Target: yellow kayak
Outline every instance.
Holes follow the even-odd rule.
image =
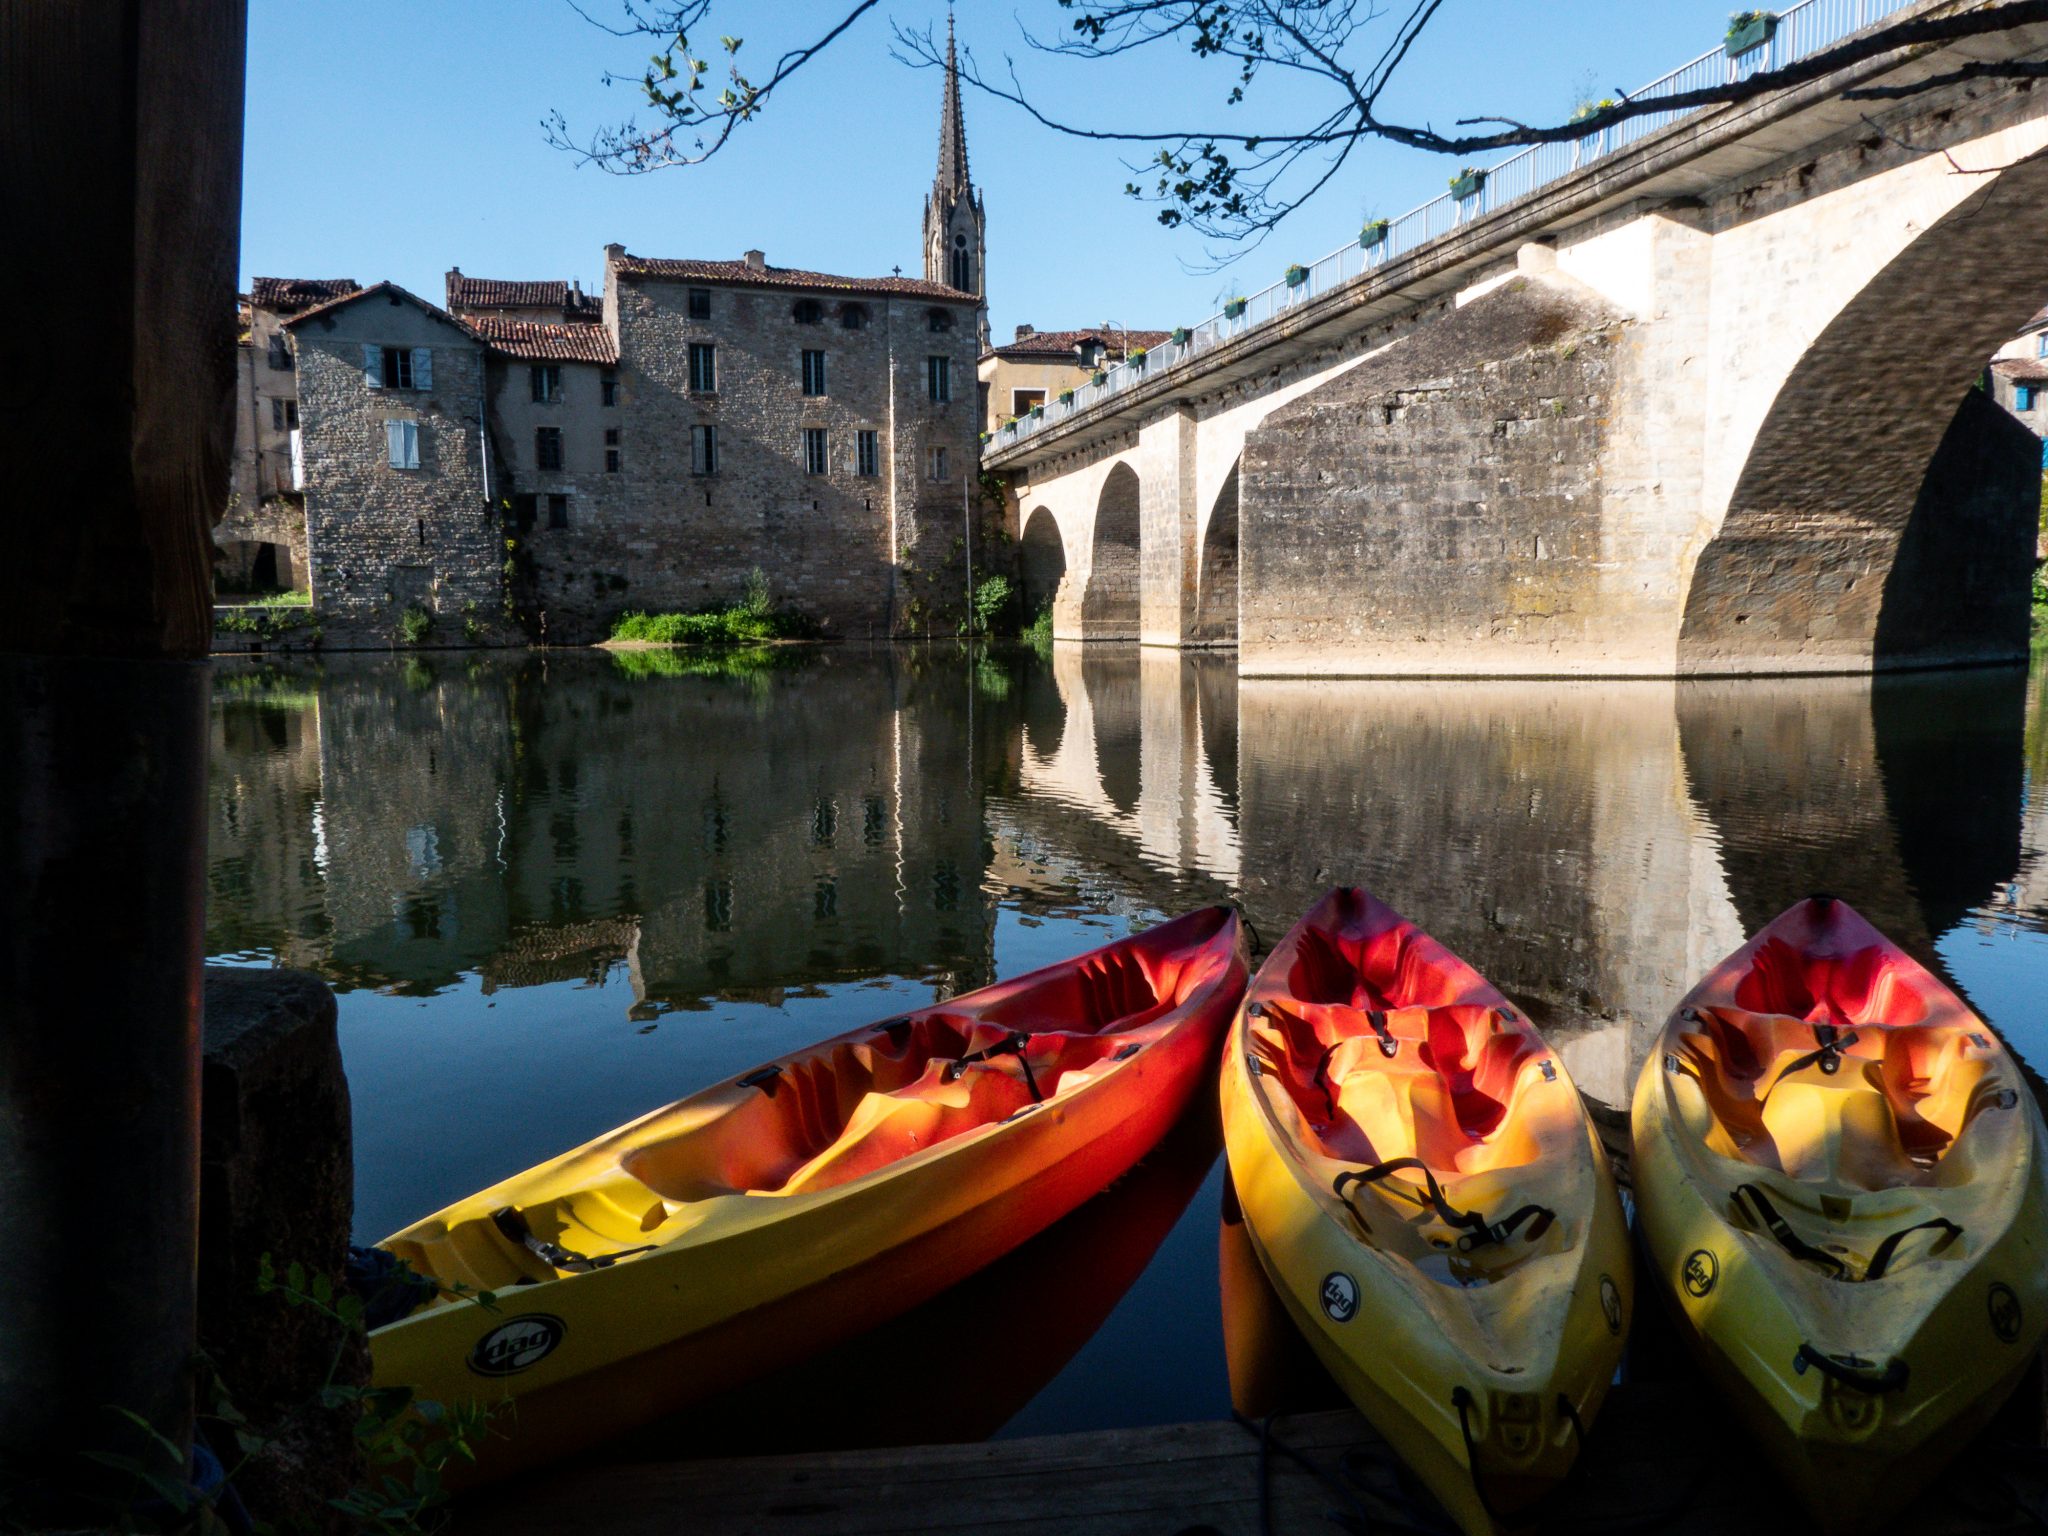
[[[2048,1184],[2044,1184],[2041,1117],[2012,1057],[1956,995],[1841,901],[1817,896],[1790,908],[1706,976],[1667,1021],[1639,1081],[1632,1110],[1638,1219],[1648,1256],[1675,1300],[1694,1349],[1824,1531],[1870,1528],[1901,1509],[2006,1399],[2039,1350],[2048,1313]]]
[[[1633,1301],[1628,1238],[1618,1196],[1594,1131],[1564,1065],[1526,1018],[1472,968],[1362,890],[1338,889],[1317,904],[1264,961],[1226,1042],[1222,1089],[1226,1152],[1247,1235],[1280,1300],[1327,1370],[1468,1533],[1479,1536],[1528,1514],[1571,1470],[1616,1369]]]
[[[825,1041],[682,1100],[421,1220],[380,1245],[444,1289],[429,1306],[370,1334],[375,1384],[410,1386],[425,1400],[499,1405],[472,1479],[495,1477],[586,1446],[781,1367],[901,1314],[1013,1249],[1103,1189],[1158,1144],[1208,1076],[1247,974],[1240,920],[1226,908],[1210,908],[1016,979]],[[970,1369],[975,1350],[965,1347],[950,1369]],[[1025,1327],[1014,1318],[990,1318],[998,1331]],[[467,1295],[493,1292],[488,1309]]]

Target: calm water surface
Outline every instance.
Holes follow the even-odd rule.
[[[1230,661],[1108,649],[968,655],[950,648],[817,652],[768,671],[691,671],[668,655],[338,657],[314,667],[218,665],[211,753],[209,949],[221,960],[309,967],[335,985],[354,1100],[358,1238],[367,1241],[658,1105],[803,1043],[1077,952],[1193,904],[1234,900],[1271,939],[1329,884],[1363,882],[1479,966],[1547,1029],[1589,1094],[1624,1105],[1646,1040],[1696,975],[1793,900],[1817,889],[1840,894],[1955,984],[2035,1066],[2048,1062],[2048,808],[2029,797],[2048,777],[2040,668],[1846,680],[1662,683],[1240,682]],[[953,1303],[965,1325],[1057,1287],[1060,1339],[973,1431],[1019,1433],[1217,1417],[1228,1413],[1216,1271],[1220,1171],[1211,1130],[1192,1127],[1166,1157]]]

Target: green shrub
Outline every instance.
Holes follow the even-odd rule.
[[[433,615],[421,605],[415,604],[407,607],[399,617],[398,630],[401,640],[407,645],[419,645],[432,631]]]
[[[1014,595],[1013,585],[1005,575],[992,574],[980,577],[973,593],[972,632],[983,634],[994,633],[1006,614]]]
[[[1053,641],[1052,603],[1047,602],[1021,632],[1021,639],[1033,648],[1042,652],[1050,651]]]

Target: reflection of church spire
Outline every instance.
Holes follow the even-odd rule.
[[[953,17],[949,7],[945,76],[937,167],[933,188],[927,200],[924,220],[926,277],[983,298],[979,327],[982,347],[988,344],[985,277],[985,231],[983,201],[971,182],[958,72]]]

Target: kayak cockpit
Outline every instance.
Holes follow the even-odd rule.
[[[2009,1103],[2011,1085],[2000,1055],[1980,1021],[1931,990],[1922,971],[1897,950],[1875,944],[1808,954],[1775,937],[1755,950],[1750,968],[1716,992],[1731,1001],[1698,1000],[1680,1013],[1673,1067],[1699,1085],[1682,1105],[1710,1150],[1803,1181],[1853,1192],[1940,1182],[1942,1165],[1985,1105]]]
[[[443,1286],[490,1290],[610,1267],[672,1242],[740,1202],[822,1194],[970,1133],[1009,1122],[1078,1092],[1158,1040],[1231,957],[1212,942],[1232,915],[1216,909],[1106,948],[1072,963],[973,994],[974,1001],[917,1011],[788,1056],[660,1110],[526,1178],[513,1204],[495,1205],[488,1193],[396,1234],[382,1245]]]

